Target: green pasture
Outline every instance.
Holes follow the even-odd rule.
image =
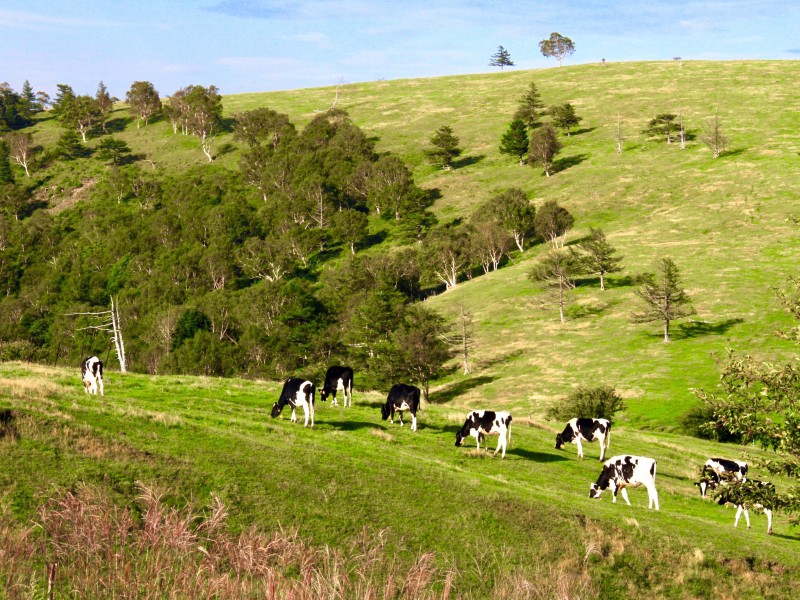
[[[737,449],[669,433],[652,433],[624,425],[613,428],[610,455],[632,453],[656,458],[661,511],[648,510],[645,490],[630,490],[631,508],[607,495],[592,501],[587,494],[600,469],[597,444],[586,446],[586,460],[577,460],[574,445],[561,452],[552,448],[558,424],[528,420],[522,410],[515,410],[511,444],[505,460],[475,450],[472,439],[464,449],[454,447],[455,432],[463,421],[465,411],[445,405],[427,404],[419,416],[419,432],[380,420],[382,393],[357,390],[352,410],[318,403],[314,430],[290,422],[288,412],[274,420],[268,416],[280,385],[270,382],[106,373],[106,397],[85,395],[76,371],[5,362],[0,365],[0,410],[12,409],[17,434],[0,439],[0,505],[22,523],[35,520],[35,507],[62,488],[72,489],[80,480],[112,489],[122,503],[130,503],[137,479],[168,492],[171,503],[206,502],[214,491],[230,509],[232,527],[290,528],[322,545],[346,546],[364,530],[386,530],[393,548],[403,556],[430,550],[463,569],[460,589],[481,589],[478,575],[469,568],[488,555],[502,556],[504,566],[523,568],[535,559],[557,563],[570,556],[591,558],[609,590],[633,577],[620,564],[644,569],[644,577],[657,593],[682,598],[682,588],[672,579],[677,569],[701,569],[710,583],[723,572],[725,561],[747,561],[759,572],[768,564],[782,564],[780,573],[770,573],[775,591],[791,589],[798,564],[800,537],[782,514],[775,517],[775,536],[767,537],[765,517],[752,514],[753,529],[733,528],[734,511],[702,500],[692,483],[702,462],[710,455],[740,456]],[[608,544],[610,558],[591,557],[598,543]]]

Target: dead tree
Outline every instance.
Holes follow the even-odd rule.
[[[118,306],[113,297],[110,297],[111,309],[106,311],[72,313],[68,313],[64,316],[89,316],[94,318],[94,320],[100,322],[80,328],[77,331],[88,330],[100,331],[112,334],[111,339],[114,345],[122,374],[126,372],[126,362],[123,335],[122,334]]]

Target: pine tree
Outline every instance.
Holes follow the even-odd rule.
[[[665,137],[668,144],[671,144],[673,135],[680,130],[680,124],[676,123],[677,115],[669,113],[663,113],[658,115],[649,121],[647,127],[641,132],[652,137]]]
[[[489,65],[495,67],[500,67],[502,71],[505,66],[514,66],[515,63],[511,61],[510,54],[502,45],[500,45],[497,52],[492,56]]]
[[[502,137],[499,149],[502,154],[508,154],[517,158],[520,165],[525,165],[525,156],[528,151],[529,141],[526,124],[520,119],[514,119],[511,123],[507,132]]]
[[[544,170],[547,177],[550,177],[550,171],[554,158],[562,147],[555,130],[552,125],[548,123],[535,131],[531,136],[529,146],[529,163],[541,165]]]
[[[690,305],[690,300],[684,289],[680,287],[680,274],[677,267],[670,258],[662,258],[657,260],[655,273],[646,273],[641,276],[642,285],[635,293],[645,302],[645,310],[632,314],[632,320],[637,323],[658,322],[664,322],[664,342],[670,342],[669,329],[672,321],[692,315],[695,311]]]
[[[582,120],[575,112],[574,106],[569,103],[553,106],[550,110],[554,126],[566,131],[568,137],[570,135],[572,128],[577,126]]]
[[[622,259],[617,255],[617,251],[607,241],[604,233],[601,229],[590,228],[590,234],[587,240],[578,245],[587,255],[587,268],[589,272],[598,273],[600,277],[600,289],[605,291],[604,280],[604,276],[609,273],[619,272],[622,269],[619,265]]]
[[[9,146],[0,138],[0,185],[10,184],[14,183],[14,179],[9,158],[9,152],[10,154]]]
[[[452,160],[460,155],[462,151],[458,148],[459,140],[453,133],[453,129],[448,126],[441,126],[430,140],[433,148],[425,150],[425,154],[429,161],[436,166],[449,171],[452,167]]]
[[[518,108],[513,117],[515,119],[521,119],[526,125],[530,129],[534,128],[538,122],[539,114],[539,109],[545,107],[540,98],[540,94],[535,83],[531,82],[527,91],[520,99],[520,103]]]

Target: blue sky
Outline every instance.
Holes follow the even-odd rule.
[[[555,61],[541,56],[537,43],[556,31],[573,39],[577,51],[565,64],[607,61],[690,59],[800,59],[800,3],[795,0],[678,0],[562,1],[520,0],[498,1],[458,0],[171,0],[156,1],[80,0],[37,1],[0,0],[0,82],[7,81],[18,91],[27,78],[35,89],[54,93],[56,83],[69,83],[77,93],[94,93],[101,78],[114,96],[123,97],[133,80],[151,80],[163,96],[189,84],[218,86],[222,94],[322,86],[353,82],[491,71],[488,60],[501,44],[510,52],[517,69],[555,67]]]

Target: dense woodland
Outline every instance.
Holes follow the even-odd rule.
[[[285,116],[265,107],[239,114],[227,125],[222,118],[222,99],[215,87],[187,86],[162,102],[149,82],[135,82],[127,95],[127,107],[138,128],[160,118],[170,121],[174,135],[195,135],[210,160],[215,133],[228,126],[243,149],[238,171],[207,164],[179,172],[155,169],[112,134],[121,119],[109,119],[114,102],[101,82],[95,97],[77,95],[63,84],[48,113],[41,113],[49,99],[36,100],[28,86],[19,94],[5,86],[3,178],[0,200],[0,277],[5,293],[0,305],[0,357],[70,365],[91,354],[112,358],[109,338],[90,313],[107,310],[112,296],[118,301],[129,369],[142,372],[283,377],[295,372],[318,373],[335,360],[352,363],[362,375],[360,383],[378,387],[404,376],[424,385],[441,370],[452,346],[467,347],[456,325],[415,301],[456,285],[461,280],[494,270],[538,237],[556,242],[574,220],[552,201],[538,213],[522,191],[513,187],[479,206],[473,218],[439,226],[429,208],[439,192],[416,186],[409,168],[396,155],[376,152],[374,145],[340,108],[320,112],[300,132]],[[92,181],[91,196],[66,211],[49,210],[46,193],[49,168],[102,160],[103,174]],[[41,116],[57,118],[63,131],[54,148],[36,147],[25,129]],[[443,149],[435,135],[429,155],[443,169],[458,155],[458,139],[449,132]],[[538,104],[527,109],[528,124],[535,127]],[[91,149],[84,143],[93,136],[101,140]]]

